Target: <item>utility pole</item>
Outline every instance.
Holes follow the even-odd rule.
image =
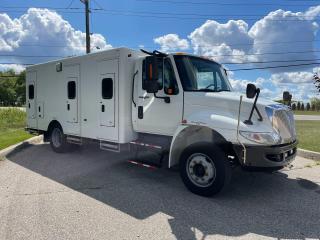
[[[90,45],[90,32],[89,25],[90,27],[89,23],[90,19],[89,16],[90,12],[89,7],[89,0],[80,0],[81,2],[85,4],[85,11],[86,27],[86,53],[90,53],[91,46]]]

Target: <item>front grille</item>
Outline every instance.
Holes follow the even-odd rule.
[[[286,143],[294,141],[296,139],[296,135],[294,117],[293,112],[290,110],[286,110],[282,109],[280,110],[275,110],[273,116],[273,121],[272,119],[273,126],[279,133],[282,139],[282,143]]]

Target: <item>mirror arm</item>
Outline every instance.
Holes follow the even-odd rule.
[[[166,97],[157,96],[155,92],[154,94],[154,97],[159,99],[163,99],[165,102],[166,103],[170,103],[170,97],[164,96]]]
[[[244,121],[245,124],[251,125],[253,124],[251,120],[254,110],[256,110],[258,114],[259,118],[258,120],[261,121],[263,120],[262,116],[256,105],[257,101],[258,98],[260,93],[260,89],[258,87],[255,99],[250,113],[249,119]]]
[[[135,78],[138,73],[138,69],[134,74],[133,76],[132,87],[132,101],[134,105],[134,107],[136,107],[136,103],[134,99],[134,92],[135,82]]]

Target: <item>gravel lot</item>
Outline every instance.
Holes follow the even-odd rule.
[[[224,239],[228,238],[247,239],[318,239],[320,235],[320,166],[315,166],[314,162],[301,158],[297,158],[292,169],[270,174],[235,171],[232,182],[228,191],[213,198],[205,198],[194,195],[185,189],[176,171],[163,169],[153,170],[129,164],[125,156],[96,150],[92,145],[64,155],[53,153],[48,144],[37,144],[10,156],[0,162],[0,239],[109,239],[113,240],[118,239]]]

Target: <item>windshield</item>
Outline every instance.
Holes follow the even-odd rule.
[[[183,87],[184,91],[206,91],[210,92],[231,91],[231,87],[228,80],[223,68],[218,64],[212,61],[196,57],[190,56],[176,55],[174,57],[178,71]]]

